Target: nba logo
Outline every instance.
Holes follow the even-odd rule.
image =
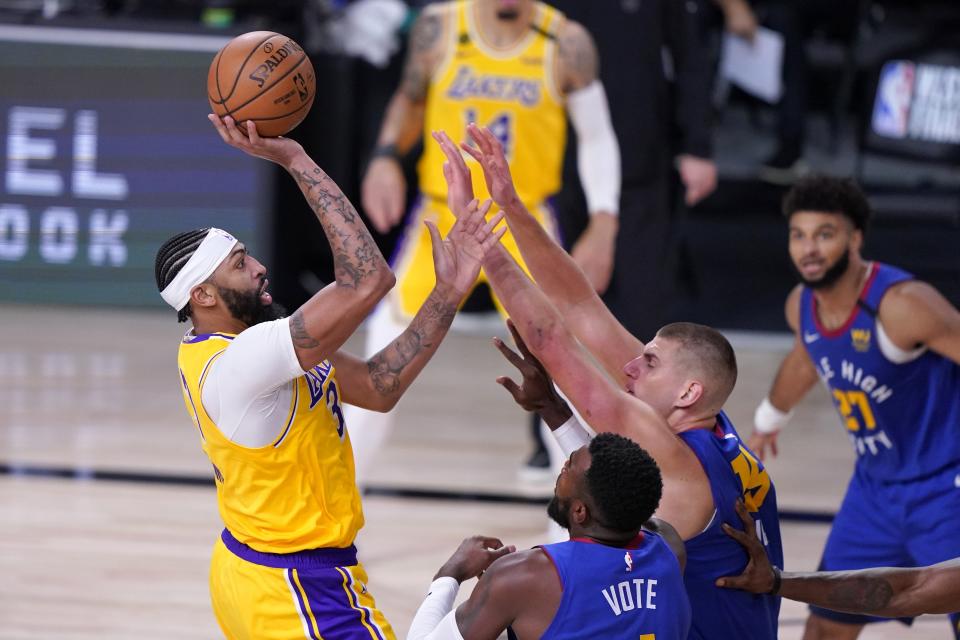
[[[879,135],[891,138],[900,139],[907,138],[910,106],[914,91],[915,79],[915,63],[899,60],[885,63],[881,71],[872,118],[872,129]]]

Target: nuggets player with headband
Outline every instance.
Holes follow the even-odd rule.
[[[612,270],[620,187],[620,154],[603,88],[597,78],[597,58],[594,43],[584,28],[544,3],[528,0],[460,0],[427,5],[413,28],[403,80],[388,107],[362,189],[364,209],[377,230],[384,233],[402,219],[406,188],[398,159],[422,137],[424,153],[418,166],[420,196],[410,212],[405,232],[392,262],[398,277],[397,287],[378,309],[368,326],[367,353],[375,352],[418,307],[432,286],[428,237],[421,232],[422,220],[435,219],[442,232],[454,223],[445,205],[444,158],[429,135],[441,129],[465,139],[469,122],[491,127],[503,142],[527,206],[553,234],[554,224],[546,200],[560,189],[568,114],[578,141],[578,165],[591,216],[589,226],[572,251],[598,290],[606,289]],[[359,413],[350,417],[357,436],[358,476],[363,479],[366,465],[390,430],[392,417]],[[478,199],[486,198],[484,182],[478,177],[474,185]],[[519,259],[515,243],[508,232],[503,244]]]
[[[468,538],[438,572],[412,624],[407,640],[452,640],[496,638],[507,628],[509,638],[554,640],[580,638],[606,638],[614,640],[687,640],[692,612],[683,584],[684,545],[668,523],[649,521],[661,497],[663,485],[659,470],[652,458],[632,440],[613,434],[602,434],[571,454],[558,478],[547,513],[569,532],[570,540],[518,552],[494,538]],[[483,574],[468,600],[451,612],[460,582]],[[656,531],[640,529],[646,523]]]
[[[338,349],[394,283],[394,277],[354,208],[335,184],[292,139],[260,139],[252,122],[243,135],[231,120],[209,116],[225,142],[248,153],[276,162],[294,177],[318,219],[334,254],[335,279],[286,319],[267,291],[266,269],[231,234],[216,228],[185,232],[172,237],[157,252],[156,277],[163,299],[194,325],[179,345],[178,367],[185,405],[199,433],[203,449],[212,463],[224,529],[214,548],[210,577],[213,611],[228,638],[339,638],[385,640],[395,635],[366,588],[367,577],[352,542],[364,521],[342,405],[351,402],[374,410],[389,411],[433,354],[479,270],[481,255],[500,238],[481,214],[458,222],[444,241],[431,225],[437,284],[409,326],[392,344],[365,362]]]
[[[625,435],[648,451],[661,470],[664,488],[657,515],[674,526],[686,545],[688,561],[683,579],[693,612],[689,639],[729,638],[771,640],[777,638],[779,598],[724,591],[715,587],[715,579],[742,571],[749,561],[746,552],[720,528],[723,521],[734,521],[736,500],[744,500],[772,565],[782,567],[783,558],[775,488],[766,470],[742,442],[722,408],[734,387],[738,373],[735,353],[726,338],[710,327],[689,323],[666,324],[646,345],[633,336],[618,322],[571,259],[534,220],[517,196],[502,149],[490,131],[469,127],[477,148],[467,147],[481,165],[491,194],[502,208],[537,283],[533,282],[500,245],[485,255],[483,267],[510,315],[519,349],[528,357],[541,360],[531,369],[547,372],[595,431]],[[472,211],[470,171],[449,139],[443,134],[437,135],[449,160],[450,208],[464,216]],[[542,414],[567,454],[590,442],[588,433],[564,402],[559,409]],[[516,386],[503,377],[498,381],[516,396]],[[519,366],[520,359],[510,354],[507,359]],[[510,350],[496,341],[505,356]],[[552,382],[540,386],[552,390]]]
[[[864,260],[861,251],[871,209],[863,193],[851,180],[813,176],[800,181],[785,197],[783,208],[789,223],[789,255],[802,283],[790,293],[786,305],[786,319],[796,334],[794,347],[781,365],[767,399],[757,408],[755,432],[751,441],[757,451],[777,453],[776,438],[794,407],[819,378],[829,391],[857,455],[855,469],[824,550],[820,569],[833,571],[881,566],[915,567],[960,557],[960,313],[936,289],[897,267]],[[865,623],[883,619],[838,613],[814,607],[806,628],[805,639],[856,638]],[[952,615],[954,632],[960,637],[957,614]]]

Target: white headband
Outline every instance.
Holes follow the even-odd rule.
[[[231,252],[238,242],[232,235],[218,228],[211,228],[206,236],[197,249],[174,278],[161,292],[161,297],[177,311],[183,309],[189,301],[192,289],[207,280],[220,264]]]

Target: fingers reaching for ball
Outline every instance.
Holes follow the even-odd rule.
[[[248,120],[238,125],[231,116],[218,117],[214,114],[208,114],[208,118],[214,126],[224,142],[251,155],[269,160],[289,169],[294,159],[304,152],[300,144],[291,139],[282,137],[265,138],[260,136],[256,126],[252,121]]]

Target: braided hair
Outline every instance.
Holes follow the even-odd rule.
[[[158,290],[163,291],[176,276],[195,252],[206,237],[210,228],[208,227],[180,233],[167,240],[157,251],[155,263],[155,276]],[[185,322],[191,315],[192,311],[189,302],[182,308],[178,310],[178,322]]]

